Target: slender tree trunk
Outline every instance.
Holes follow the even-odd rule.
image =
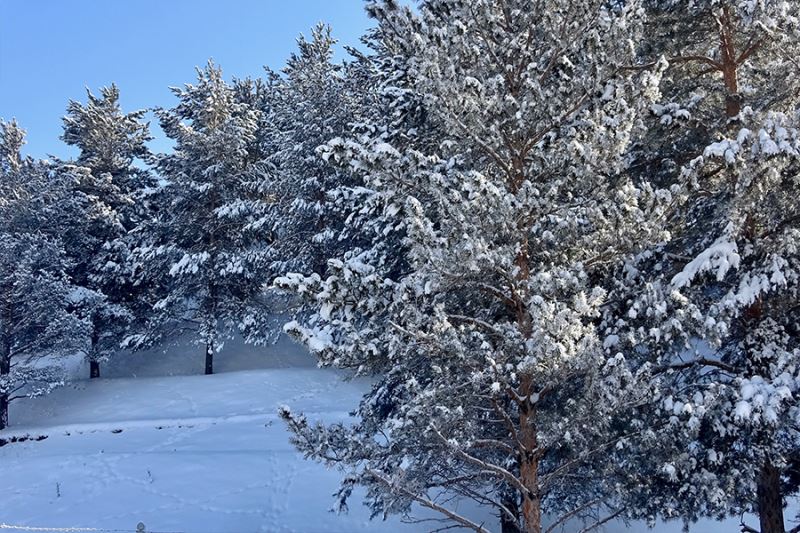
[[[209,283],[208,289],[209,293],[210,309],[209,315],[205,318],[208,322],[206,325],[206,343],[205,366],[205,375],[209,375],[213,374],[213,359],[216,346],[216,330],[218,323],[217,319],[218,297],[217,287],[214,279],[212,278]],[[217,271],[216,264],[216,240],[212,229],[210,247],[212,249],[211,258],[211,275],[215,276]],[[216,199],[213,204],[216,205]]]
[[[90,379],[100,378],[100,363],[97,359],[97,348],[99,341],[99,334],[96,327],[94,327],[91,338],[90,357]]]
[[[520,391],[524,400],[519,407],[519,417],[520,423],[519,436],[521,443],[524,448],[520,450],[520,480],[527,490],[522,496],[522,512],[523,526],[525,533],[541,533],[541,499],[538,476],[539,468],[539,460],[538,439],[536,423],[536,406],[531,404],[529,398],[533,391],[533,382],[531,376],[524,376],[521,380]]]
[[[521,481],[528,489],[530,493],[523,496],[522,511],[525,533],[541,533],[541,502],[538,493],[538,460],[532,459],[525,459],[521,465]]]
[[[539,466],[538,434],[536,424],[536,407],[530,400],[534,387],[533,376],[524,374],[521,378],[519,396],[524,399],[518,404],[519,414],[519,436],[521,443],[524,448],[520,450],[520,480],[527,490],[522,496],[522,515],[523,529],[525,533],[541,533],[541,499],[538,476]],[[524,228],[521,237],[520,248],[515,262],[518,268],[517,277],[522,283],[530,277],[529,243],[526,231]],[[523,297],[516,301],[516,307],[515,311],[518,327],[523,337],[527,339],[531,338],[533,332],[532,320]],[[519,172],[519,183],[522,183],[523,174]]]
[[[208,337],[206,342],[205,359],[205,375],[209,375],[213,374],[213,365],[214,343],[212,337]]]
[[[0,393],[0,431],[8,427],[8,413],[9,399],[7,393]]]
[[[100,376],[100,362],[95,360],[90,360],[90,379],[99,378]]]
[[[539,462],[536,450],[537,446],[536,429],[530,411],[521,415],[521,436],[522,443],[527,449],[523,454],[520,464],[520,480],[527,490],[522,496],[522,511],[523,525],[525,533],[541,533],[541,503],[539,491],[539,482],[538,478]]]
[[[729,7],[723,7],[723,15],[719,22],[720,26],[720,45],[721,67],[724,82],[726,89],[726,117],[731,118],[738,116],[741,111],[741,100],[739,92],[738,75],[738,68],[735,45],[733,22]]]
[[[757,484],[757,499],[761,533],[785,533],[783,510],[783,500],[781,490],[780,472],[771,462],[767,461],[762,467]]]
[[[0,394],[0,430],[4,429],[8,426],[9,418],[8,414],[9,406],[9,395],[7,391],[2,391]],[[0,353],[0,376],[6,376],[10,374],[10,344],[6,341],[4,341],[2,347],[2,353]]]
[[[217,264],[216,227],[211,227],[209,235],[210,263],[211,280],[210,278],[208,287],[210,304],[210,314],[207,318],[208,322],[206,330],[205,376],[213,374],[213,362],[214,352],[216,348],[217,304],[218,296],[215,276],[217,275]],[[212,210],[218,208],[217,193],[217,186],[211,188],[211,202]]]
[[[206,332],[205,330],[206,338],[205,367],[204,373],[207,375],[213,374],[213,359],[216,348],[216,340],[217,334],[216,330],[217,324],[217,318],[216,311],[217,307],[216,300],[216,288],[213,283],[210,288],[211,302],[211,312],[209,317],[207,317]]]

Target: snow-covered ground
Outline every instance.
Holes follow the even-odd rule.
[[[195,533],[425,531],[434,527],[429,524],[406,524],[397,519],[371,521],[357,494],[347,515],[328,512],[340,475],[302,457],[290,446],[285,428],[275,412],[284,403],[315,418],[330,421],[347,417],[367,385],[367,381],[344,381],[338,372],[316,369],[310,357],[283,340],[279,345],[259,350],[231,344],[216,362],[220,373],[213,376],[191,375],[202,370],[201,349],[191,347],[118,358],[104,369],[108,378],[76,381],[44,397],[12,404],[12,427],[0,433],[0,438],[24,435],[47,435],[46,440],[19,442],[0,447],[1,524],[47,527],[76,527],[131,530],[142,521],[150,531]],[[706,533],[737,532],[737,522],[697,524],[691,531]],[[643,525],[608,525],[606,532],[645,531]],[[678,533],[682,527],[678,523],[659,526],[658,533]],[[155,377],[169,368],[176,375]]]

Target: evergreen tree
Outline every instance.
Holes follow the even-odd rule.
[[[673,191],[673,204],[663,222],[669,238],[629,263],[617,278],[618,305],[608,308],[608,339],[652,367],[661,400],[653,406],[650,438],[642,442],[641,456],[624,458],[639,471],[636,481],[642,485],[636,507],[691,521],[702,515],[722,516],[753,512],[759,515],[761,533],[784,533],[784,501],[799,489],[800,439],[796,426],[800,348],[799,274],[800,182],[800,91],[795,50],[800,46],[800,9],[795,1],[724,1],[652,2],[640,68],[666,68],[660,88],[662,94],[648,121],[649,134],[640,140],[632,171],[655,176]]]
[[[320,24],[312,29],[310,41],[302,36],[297,40],[298,52],[292,54],[274,88],[271,142],[276,148],[268,159],[275,167],[278,179],[273,185],[276,206],[269,211],[265,225],[275,237],[275,244],[279,250],[278,261],[273,267],[275,272],[300,271],[324,272],[326,258],[342,248],[340,237],[346,215],[337,207],[336,195],[340,190],[353,187],[352,176],[325,162],[318,152],[318,148],[329,140],[347,134],[351,126],[362,121],[367,101],[374,91],[359,75],[370,63],[366,57],[356,57],[352,64],[333,63],[333,47],[336,43],[329,26]]]
[[[620,514],[614,465],[605,460],[627,434],[643,430],[627,409],[648,399],[622,354],[603,344],[594,326],[607,295],[601,286],[609,267],[637,249],[638,243],[660,238],[656,220],[665,202],[645,183],[637,185],[625,178],[625,156],[640,112],[647,107],[657,76],[617,68],[632,61],[639,14],[636,3],[508,0],[499,2],[430,0],[420,3],[418,15],[391,2],[372,2],[369,8],[380,24],[375,37],[385,66],[383,93],[396,113],[348,138],[330,140],[322,155],[362,181],[366,193],[352,198],[351,207],[372,239],[328,261],[327,276],[290,274],[275,283],[299,294],[315,312],[306,321],[289,323],[286,330],[305,342],[323,364],[379,374],[377,383],[361,402],[355,424],[309,425],[305,417],[282,410],[297,446],[308,456],[349,470],[340,493],[343,505],[355,483],[368,487],[368,502],[376,515],[409,512],[413,503],[433,509],[457,525],[482,532],[487,528],[449,506],[453,496],[468,498],[497,511],[504,531],[542,532],[544,513],[552,517],[551,530],[572,519],[585,520],[589,529]],[[414,119],[432,125],[424,132],[407,127]]]
[[[149,310],[146,304],[147,284],[134,285],[130,269],[130,250],[132,246],[132,230],[150,216],[146,194],[155,184],[150,172],[137,166],[136,160],[146,160],[149,155],[146,143],[150,138],[147,124],[142,122],[145,110],[125,114],[119,106],[119,90],[114,85],[102,88],[99,98],[88,91],[86,105],[70,100],[64,122],[63,141],[81,150],[75,161],[61,163],[61,170],[73,179],[72,193],[82,204],[72,221],[73,227],[67,234],[75,237],[66,244],[74,265],[70,272],[73,282],[84,288],[83,297],[75,303],[80,313],[86,316],[92,327],[87,356],[90,367],[90,377],[95,378],[100,376],[100,363],[119,347],[124,338],[128,336],[136,318],[143,319],[142,314]]]
[[[18,397],[44,394],[62,381],[62,374],[54,358],[79,347],[86,336],[85,323],[69,311],[76,289],[70,282],[67,273],[70,264],[59,240],[40,231],[50,221],[59,218],[59,203],[65,198],[63,185],[54,178],[47,165],[21,156],[20,150],[24,141],[24,132],[13,122],[7,123],[0,121],[0,429],[7,428],[9,403]]]
[[[166,293],[154,306],[153,326],[146,332],[131,339],[135,346],[150,342],[164,334],[163,323],[194,331],[205,346],[205,373],[213,373],[213,355],[222,348],[222,340],[238,331],[249,342],[261,342],[270,334],[265,325],[271,311],[263,292],[269,280],[269,266],[272,255],[269,242],[261,238],[257,222],[268,198],[263,197],[264,184],[270,180],[269,167],[260,159],[256,138],[260,113],[237,98],[236,92],[223,80],[221,70],[209,62],[207,67],[198,71],[198,84],[172,89],[180,102],[174,109],[158,111],[162,129],[175,143],[174,152],[158,156],[157,167],[166,184],[157,196],[163,201],[156,220],[141,230],[147,236],[136,251],[139,278],[159,279]]]

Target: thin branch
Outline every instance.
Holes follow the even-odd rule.
[[[616,518],[623,513],[623,509],[620,509],[615,512],[598,521],[593,524],[591,524],[582,529],[579,533],[586,533],[600,527],[606,523]]]
[[[451,320],[458,321],[474,325],[482,328],[497,336],[502,338],[504,336],[503,333],[489,323],[485,321],[471,317],[463,315],[448,314],[447,317]]]
[[[473,465],[506,481],[513,486],[523,494],[527,494],[530,492],[521,481],[508,470],[499,466],[484,461],[467,453],[460,448],[451,444],[441,433],[436,427],[431,428],[436,434],[454,453],[465,461]]]
[[[479,290],[486,292],[498,298],[505,304],[512,307],[515,303],[513,299],[508,296],[500,290],[485,283],[478,283],[477,286]]]
[[[761,46],[764,42],[764,39],[759,39],[753,43],[748,45],[744,51],[740,55],[736,60],[737,66],[747,59],[757,51]]]
[[[602,502],[602,498],[598,498],[587,502],[562,515],[545,530],[545,533],[549,533],[555,530],[559,526],[581,512]]]
[[[701,358],[681,363],[677,363],[653,368],[656,373],[660,373],[672,370],[680,370],[692,367],[697,365],[704,366],[709,366],[721,369],[732,374],[736,374],[739,371],[734,367],[720,361],[704,358]]]
[[[637,435],[642,432],[638,430],[614,438],[602,443],[587,451],[581,454],[577,457],[566,462],[560,466],[547,473],[540,476],[540,485],[543,492],[547,490],[551,484],[555,482],[556,478],[563,472],[568,470],[588,460],[588,458],[596,454],[621,441]]]
[[[742,521],[740,524],[741,532],[744,533],[761,533],[760,531],[753,528],[747,525]]]
[[[516,453],[516,450],[511,446],[504,442],[492,439],[478,439],[473,441],[471,447],[478,448],[495,448],[500,449],[512,455]]]
[[[366,472],[374,478],[385,485],[392,491],[398,492],[408,497],[424,507],[426,507],[442,514],[466,528],[471,529],[479,533],[491,533],[481,525],[474,522],[444,507],[437,504],[429,499],[414,493],[406,488],[396,484],[375,470],[367,468]]]
[[[715,70],[721,71],[723,67],[720,63],[709,57],[701,55],[689,55],[687,56],[675,56],[667,59],[667,61],[670,65],[675,64],[693,62],[695,61],[710,65]],[[649,63],[640,65],[630,65],[621,67],[622,70],[647,70],[652,68],[658,64],[658,61],[654,61]]]
[[[493,397],[492,401],[493,407],[498,414],[503,420],[511,436],[514,440],[520,450],[524,453],[529,451],[520,439],[515,425],[513,421],[505,410],[501,408],[497,401]],[[508,390],[516,394],[512,389],[508,388]]]

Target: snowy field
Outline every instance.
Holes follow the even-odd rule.
[[[345,419],[367,385],[365,381],[344,382],[336,371],[314,369],[313,361],[284,339],[276,346],[258,350],[230,344],[216,362],[220,373],[213,376],[191,375],[202,371],[202,356],[199,348],[182,348],[166,354],[155,352],[117,359],[105,368],[106,379],[77,380],[46,397],[14,403],[11,412],[11,427],[0,433],[2,439],[24,435],[47,435],[46,440],[19,442],[0,447],[0,482],[3,488],[0,524],[61,528],[72,527],[133,530],[140,520],[151,531],[192,533],[426,531],[438,526],[429,524],[404,524],[399,519],[371,521],[357,494],[348,514],[329,513],[340,474],[305,460],[289,445],[287,432],[275,413],[281,403],[306,412],[310,419]],[[691,530],[700,533],[731,533],[738,531],[737,522],[696,524]],[[609,524],[606,533],[647,530],[643,525]],[[658,533],[679,533],[680,523],[660,525]],[[152,376],[167,368],[173,369],[174,376]]]

